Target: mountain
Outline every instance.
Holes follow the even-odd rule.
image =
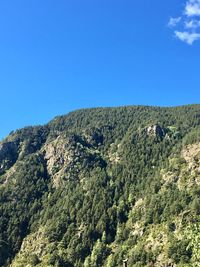
[[[171,266],[200,266],[200,150],[200,105],[190,105],[178,107],[166,108],[142,106],[135,106],[112,108],[83,109],[56,118],[44,126],[28,127],[13,132],[0,143],[0,266],[21,267],[53,267],[117,267],[127,263],[127,267],[152,266],[158,267]]]

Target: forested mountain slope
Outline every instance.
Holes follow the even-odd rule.
[[[28,127],[12,133],[0,143],[0,266],[22,267],[29,266],[47,267],[53,266],[82,267],[121,267],[124,259],[128,259],[128,267],[138,266],[200,266],[200,105],[189,105],[175,108],[166,108],[139,106],[87,109],[75,111],[65,116],[57,117],[45,126]]]

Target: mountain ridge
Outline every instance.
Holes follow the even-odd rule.
[[[0,248],[0,266],[20,267],[25,266],[70,266],[113,267],[122,266],[123,259],[128,258],[128,266],[198,266],[199,254],[197,250],[199,219],[200,212],[199,201],[200,190],[199,185],[200,104],[169,108],[141,106],[109,108],[82,109],[54,119],[44,126],[27,127],[16,131],[0,142],[0,213],[1,217]]]

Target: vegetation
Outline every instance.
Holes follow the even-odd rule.
[[[165,108],[140,106],[113,108],[102,108],[79,110],[57,118],[45,126],[29,127],[13,132],[0,143],[0,266],[22,267],[27,266],[49,267],[53,266],[66,267],[113,267],[122,266],[123,259],[128,259],[128,266],[160,266],[174,264],[174,266],[198,266],[200,259],[199,241],[200,213],[200,175],[199,171],[200,157],[200,104],[173,108]]]

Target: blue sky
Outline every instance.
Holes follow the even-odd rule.
[[[198,21],[199,15],[189,16],[186,12],[187,5],[191,4],[194,11],[198,12],[198,0],[190,0],[186,1],[174,0],[163,1],[157,0],[125,0],[53,0],[0,0],[0,97],[0,139],[5,136],[12,130],[26,126],[45,123],[57,115],[64,114],[75,109],[85,107],[130,105],[139,104],[169,106],[200,102],[200,41],[198,37]],[[185,23],[196,23],[196,28],[186,28]]]

